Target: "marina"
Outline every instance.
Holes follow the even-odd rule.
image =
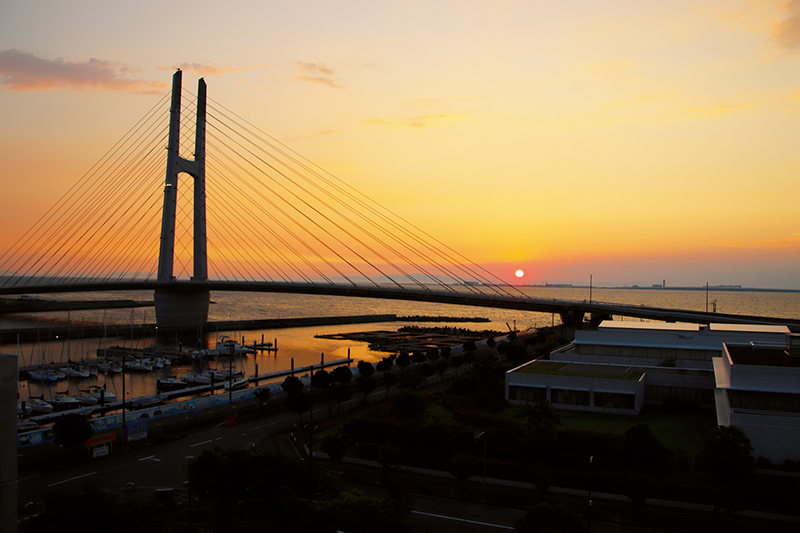
[[[91,417],[119,413],[125,410],[136,411],[174,402],[217,395],[217,391],[230,392],[248,389],[252,391],[265,387],[273,389],[275,393],[280,392],[280,378],[296,374],[307,377],[316,370],[344,365],[349,365],[354,362],[350,359],[325,362],[258,375],[248,376],[234,374],[214,373],[219,379],[212,377],[208,383],[200,384],[186,382],[184,387],[178,390],[158,392],[154,394],[131,398],[124,404],[112,393],[108,393],[103,389],[95,389],[92,397],[96,403],[89,405],[83,404],[75,398],[59,395],[48,401],[37,399],[33,402],[21,402],[19,408],[23,410],[30,409],[29,414],[18,426],[20,433],[40,429],[54,422],[65,413],[79,413]],[[139,415],[132,415],[134,420]],[[224,398],[232,399],[223,394]]]

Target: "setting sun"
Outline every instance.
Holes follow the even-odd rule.
[[[517,270],[515,273],[515,274],[517,278],[521,278],[524,274],[525,273],[521,270]]]

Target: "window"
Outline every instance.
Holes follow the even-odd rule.
[[[590,395],[589,391],[576,390],[558,389],[553,388],[551,391],[551,402],[554,404],[579,405],[588,407],[590,404]]]
[[[600,392],[596,391],[594,395],[594,406],[598,407],[635,410],[635,394],[626,393]]]
[[[645,389],[645,398],[647,402],[664,402],[669,400],[697,404],[713,404],[714,400],[713,394],[713,389],[702,389],[666,386],[656,386],[648,385]]]
[[[738,391],[732,390],[728,392],[732,409],[742,409],[789,412],[796,413],[800,413],[800,395],[796,394],[778,393],[773,393],[757,391]]]
[[[528,402],[538,402],[546,400],[546,387],[531,387],[509,386],[509,399]]]

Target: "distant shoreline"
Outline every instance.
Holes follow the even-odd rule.
[[[688,286],[684,287],[678,286],[655,286],[651,287],[645,286],[596,286],[582,285],[554,284],[542,285],[534,284],[532,285],[514,285],[514,287],[557,289],[576,289],[619,290],[651,290],[655,291],[674,290],[696,291],[735,292],[771,292],[794,293],[800,293],[800,289],[753,288],[743,287],[721,286],[698,287]]]

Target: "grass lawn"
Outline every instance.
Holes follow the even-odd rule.
[[[675,451],[682,450],[692,456],[699,452],[703,438],[717,425],[715,412],[711,410],[698,410],[687,413],[671,413],[654,410],[635,416],[618,415],[573,411],[558,410],[563,429],[577,429],[601,432],[622,434],[631,426],[637,423],[643,423],[648,425],[655,436],[667,447]]]

